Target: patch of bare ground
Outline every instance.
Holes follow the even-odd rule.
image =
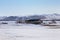
[[[49,30],[50,29],[60,29],[60,25],[50,25],[52,26],[47,26]]]

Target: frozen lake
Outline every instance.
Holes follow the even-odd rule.
[[[17,24],[13,22],[7,22],[10,24],[0,24],[0,40],[60,40],[60,29],[49,29],[45,26],[38,25],[30,24]]]

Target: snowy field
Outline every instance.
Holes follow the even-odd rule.
[[[31,24],[17,24],[14,22],[8,22],[8,24],[0,24],[0,40],[60,40],[60,29],[52,29],[46,28],[49,26],[44,26]]]

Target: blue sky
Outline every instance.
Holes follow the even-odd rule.
[[[32,15],[36,15],[44,14],[48,14],[52,13],[50,14],[55,13],[60,13],[60,0],[0,0],[0,16],[10,16],[11,15],[15,16],[19,16]]]

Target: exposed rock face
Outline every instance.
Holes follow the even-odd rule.
[[[37,24],[41,24],[43,21],[39,19],[31,19],[29,20],[24,21],[27,23]]]
[[[35,24],[39,24],[43,23],[43,21],[39,19],[28,19],[30,20],[26,20],[23,22],[20,20],[16,22],[18,23],[26,23]]]
[[[7,24],[9,23],[3,22],[0,24]]]

